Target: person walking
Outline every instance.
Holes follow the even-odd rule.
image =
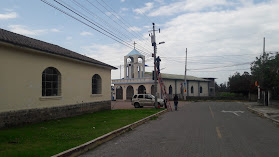
[[[177,112],[178,101],[178,97],[176,93],[173,100],[174,100],[175,111],[176,110]]]

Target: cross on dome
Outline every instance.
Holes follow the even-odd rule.
[[[138,44],[134,41],[133,45],[134,43],[134,48],[135,50],[135,45]]]

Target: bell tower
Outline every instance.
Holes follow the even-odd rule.
[[[124,57],[124,79],[141,78],[145,77],[144,76],[145,70],[145,56],[140,53],[135,49],[135,45],[136,43],[134,41],[134,48],[130,53],[125,56]]]

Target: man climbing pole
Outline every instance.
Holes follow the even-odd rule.
[[[160,73],[160,62],[161,60],[159,56],[156,58],[156,63],[158,74]]]

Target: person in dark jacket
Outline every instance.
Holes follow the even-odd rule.
[[[177,94],[176,93],[174,97],[173,101],[174,99],[175,110],[177,111],[178,102],[178,98]]]
[[[161,60],[159,56],[156,58],[156,63],[158,74],[160,73],[160,62]]]

